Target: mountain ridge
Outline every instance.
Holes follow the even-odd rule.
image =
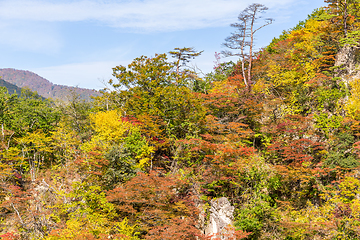
[[[6,87],[8,91],[9,94],[15,94],[13,93],[20,94],[21,92],[21,88],[17,87],[17,86],[6,81],[1,78],[1,75],[0,78],[0,87]]]
[[[98,91],[94,90],[76,87],[72,87],[63,85],[55,84],[35,73],[27,70],[21,70],[10,68],[2,68],[0,71],[0,75],[3,80],[20,88],[27,87],[32,91],[36,91],[39,95],[46,98],[59,99],[63,100],[72,92],[79,94],[81,98],[88,101],[91,100],[91,97],[98,96],[101,94]]]

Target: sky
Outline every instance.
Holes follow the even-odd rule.
[[[127,65],[135,58],[144,55],[150,57],[158,53],[167,53],[177,47],[192,47],[204,53],[189,64],[195,66],[205,74],[212,71],[215,59],[214,54],[227,49],[222,46],[225,40],[235,29],[231,28],[230,24],[236,22],[240,12],[255,0],[0,0],[0,68],[11,68],[31,71],[45,78],[54,83],[93,89],[102,89],[107,81],[112,78],[112,68],[119,65]],[[269,8],[258,24],[265,18],[273,18],[274,22],[257,32],[255,46],[258,49],[269,44],[274,37],[278,37],[282,32],[295,26],[299,21],[303,20],[315,9],[325,5],[323,0],[257,0],[256,3],[263,4]],[[225,58],[220,61],[228,61],[231,59]]]

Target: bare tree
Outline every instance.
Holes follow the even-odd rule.
[[[221,53],[227,56],[238,56],[241,58],[242,66],[242,73],[245,85],[249,88],[251,87],[251,71],[253,58],[254,36],[255,33],[262,28],[272,23],[274,19],[266,18],[264,24],[258,27],[255,26],[257,20],[261,18],[260,14],[265,12],[268,8],[261,4],[254,3],[250,5],[239,14],[238,18],[238,22],[232,24],[229,26],[236,28],[235,32],[231,33],[231,36],[227,37],[223,45],[231,49],[236,50],[240,50],[240,52],[233,52],[228,50]]]

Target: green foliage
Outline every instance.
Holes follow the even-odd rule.
[[[360,39],[360,30],[355,30],[357,31],[352,31],[349,33],[348,33],[346,37],[342,38],[340,38],[339,43],[341,47],[347,45],[351,47],[357,47],[359,43]]]
[[[337,84],[333,84],[332,86],[320,87],[315,91],[315,96],[316,94],[318,104],[317,109],[320,112],[324,110],[334,112],[338,109],[338,101],[346,96],[346,92],[345,87],[343,83],[341,83],[339,87]]]
[[[316,121],[316,127],[320,130],[324,131],[326,135],[327,134],[338,128],[342,125],[343,118],[342,116],[332,115],[328,116],[330,115],[327,113],[319,113],[321,114],[316,114],[315,113],[314,118]]]
[[[135,168],[136,164],[135,159],[131,156],[131,152],[127,149],[121,146],[114,146],[105,154],[105,158],[110,161],[107,166],[106,170],[103,176],[104,183],[110,188],[119,183],[120,182],[124,182],[134,177],[139,170]]]
[[[14,95],[10,95],[5,87],[0,87],[0,120],[1,126],[2,128],[7,127],[11,127],[10,124],[10,123],[14,116],[12,114],[13,104],[14,106],[16,99],[17,101],[17,96],[13,94]],[[3,132],[2,140],[4,140],[4,134]]]
[[[91,185],[85,183],[73,182],[73,191],[69,192],[68,194],[60,193],[64,198],[69,199],[69,202],[53,206],[58,210],[50,216],[57,222],[65,221],[65,227],[59,231],[52,231],[49,237],[44,238],[49,240],[62,239],[84,239],[82,238],[98,239],[113,238],[110,236],[117,236],[121,238],[114,238],[117,239],[129,239],[134,240],[138,239],[135,234],[136,227],[129,225],[127,218],[119,222],[117,221],[117,215],[113,204],[109,203],[106,198],[105,192],[99,186]]]
[[[276,221],[274,211],[275,209],[267,202],[258,199],[252,203],[247,204],[247,206],[242,208],[237,215],[235,221],[236,221],[235,226],[240,229],[247,232],[252,232],[248,239],[259,239],[261,236],[261,232],[266,225],[276,225]]]
[[[328,155],[325,161],[324,160],[325,165],[331,168],[338,167],[336,166],[347,169],[352,169],[358,167],[360,162],[352,151],[352,147],[354,143],[355,138],[351,134],[344,132],[339,132],[336,136],[336,137],[332,144],[333,148],[329,151]]]
[[[244,190],[243,196],[235,215],[235,225],[237,228],[247,232],[251,232],[249,239],[259,239],[261,236],[261,232],[271,226],[276,228],[277,223],[276,204],[275,200],[277,197],[275,193],[279,186],[280,182],[278,176],[272,174],[272,170],[268,169],[264,162],[260,161],[256,164],[255,164],[246,172],[241,174],[240,178],[240,182],[246,186]]]
[[[92,132],[90,126],[90,118],[89,116],[92,110],[91,103],[81,99],[81,96],[75,92],[70,92],[67,101],[62,103],[58,107],[62,114],[62,121],[66,122],[67,126],[71,127],[71,129],[75,131],[82,141],[88,140]]]
[[[190,62],[191,59],[195,59],[196,57],[200,56],[203,51],[197,52],[194,48],[190,47],[185,47],[183,48],[176,48],[172,51],[168,52],[175,60],[174,64],[176,73],[176,77],[177,81],[180,77],[182,78],[186,78],[186,86],[190,89],[195,92],[205,92],[207,88],[207,83],[198,77],[195,71],[197,69],[192,69],[185,65]],[[180,67],[184,68],[186,69],[181,70]]]
[[[218,65],[214,67],[214,71],[206,75],[206,79],[210,84],[216,81],[224,81],[234,73],[235,67],[235,63],[231,61],[230,62],[220,63],[218,63]]]
[[[170,123],[174,128],[173,134],[180,138],[187,134],[188,129],[183,129],[180,125],[184,120],[188,120],[194,123],[200,123],[203,114],[199,100],[193,95],[188,87],[188,77],[186,72],[177,73],[173,71],[173,64],[167,62],[167,58],[165,54],[159,54],[152,58],[143,56],[134,60],[127,68],[123,66],[118,66],[113,69],[114,75],[117,79],[119,83],[115,83],[112,79],[109,83],[117,90],[108,93],[113,101],[114,106],[119,107],[128,116],[134,116],[149,126],[154,124],[152,129],[149,129],[152,136],[160,137]],[[149,124],[149,120],[154,123]]]
[[[34,93],[27,89],[23,89],[20,96],[14,102],[12,110],[12,118],[9,124],[9,129],[13,130],[20,136],[22,131],[27,131],[31,132],[40,129],[46,133],[48,133],[54,129],[54,125],[59,119],[59,112],[55,109],[53,104],[49,100],[45,100],[35,93]]]
[[[176,61],[169,60],[165,54],[157,54],[153,57],[141,56],[126,66],[118,66],[113,69],[114,80],[109,80],[110,87],[93,102],[84,102],[74,93],[67,104],[53,103],[25,89],[20,96],[9,94],[5,88],[0,88],[0,186],[1,238],[12,239],[18,236],[25,240],[36,239],[132,239],[175,239],[204,240],[210,237],[203,234],[212,200],[224,196],[235,207],[234,226],[229,226],[228,233],[237,239],[360,239],[360,182],[358,178],[360,150],[360,81],[343,76],[342,66],[334,66],[337,52],[343,45],[357,44],[359,27],[358,0],[330,0],[329,8],[315,10],[306,20],[274,39],[267,48],[251,55],[251,68],[249,55],[242,54],[242,60],[237,62],[220,63],[220,54],[215,55],[217,61],[213,71],[203,79],[186,64],[201,53],[191,48],[177,48],[169,53]],[[245,70],[249,73],[251,88],[244,83]],[[257,6],[265,10],[263,5],[252,4],[243,14]],[[229,43],[239,46],[232,37]],[[231,232],[234,227],[239,231]]]

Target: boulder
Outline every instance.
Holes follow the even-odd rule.
[[[233,219],[234,207],[230,203],[227,198],[223,197],[218,199],[211,200],[210,217],[209,222],[205,229],[205,233],[207,236],[211,236],[211,239],[220,239],[224,240],[233,239],[233,229],[232,227],[233,223]]]

